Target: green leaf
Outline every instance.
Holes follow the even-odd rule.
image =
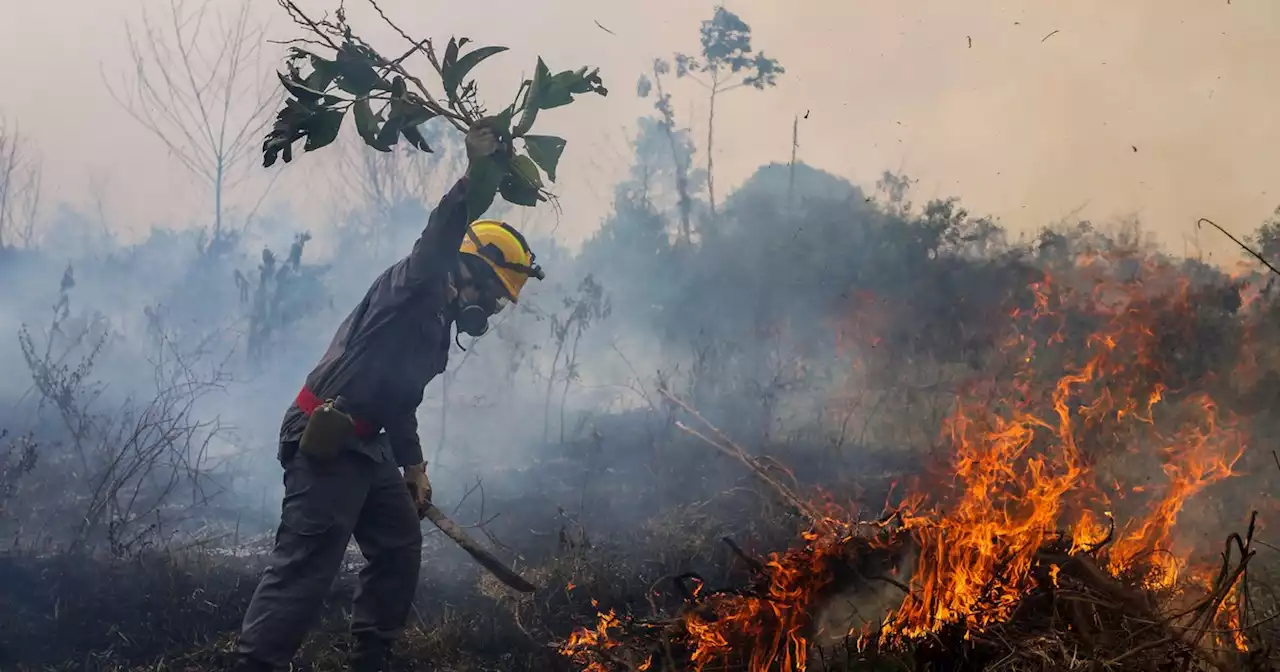
[[[366,72],[354,66],[347,69],[349,74],[344,74],[338,77],[336,83],[341,90],[356,96],[366,96],[373,90],[377,82],[376,74],[370,67]]]
[[[512,108],[508,108],[490,118],[490,126],[498,136],[500,140],[509,140],[511,136],[511,124],[513,113]]]
[[[539,93],[538,106],[544,110],[551,109],[573,103],[573,94],[597,93],[601,95],[607,95],[607,90],[603,86],[597,69],[589,72],[583,67],[576,71],[563,71],[546,80]]]
[[[308,137],[303,151],[314,151],[330,144],[337,137],[344,115],[343,110],[322,110],[311,115],[305,122],[302,127]]]
[[[570,90],[571,81],[557,75],[544,88],[539,98],[539,106],[543,111],[567,105],[573,102],[573,96]]]
[[[535,81],[535,89],[539,89],[546,86],[552,76],[548,66],[545,63],[541,57],[539,57],[536,66],[534,83]]]
[[[385,122],[375,137],[373,146],[376,148],[385,147],[387,152],[396,144],[405,126],[405,117],[396,117],[393,115]]]
[[[286,164],[292,160],[291,143],[302,135],[296,129],[286,126],[282,127],[282,123],[277,123],[270,134],[265,138],[262,149],[263,155],[263,168],[269,168],[275,164],[278,157],[283,159]]]
[[[442,68],[442,82],[446,91],[452,94],[457,91],[458,86],[464,81],[471,70],[482,61],[498,53],[506,51],[508,47],[496,46],[478,48],[462,56],[453,64],[445,64]]]
[[[357,129],[360,135],[369,146],[379,151],[390,152],[390,146],[378,143],[379,126],[382,122],[381,115],[375,115],[371,109],[369,98],[359,98],[353,104],[353,114]]]
[[[527,182],[536,187],[541,188],[543,183],[537,166],[529,156],[523,155],[517,155],[511,159],[511,173],[524,178]]]
[[[436,113],[419,103],[405,98],[391,99],[390,118],[404,117],[406,126],[418,126],[435,117]]]
[[[450,67],[456,63],[460,45],[456,38],[451,37],[447,45],[442,63],[442,69]]]
[[[305,104],[298,100],[290,98],[285,100],[285,108],[280,111],[278,118],[283,118],[286,116],[301,121],[315,112],[315,108]]]
[[[496,198],[500,186],[507,172],[491,157],[484,157],[471,162],[468,172],[468,180],[466,200],[468,218],[471,221],[480,220]]]
[[[531,207],[545,198],[541,195],[542,181],[538,168],[529,156],[517,155],[511,161],[511,169],[500,185],[499,190],[504,199],[514,204]]]
[[[310,60],[313,71],[306,79],[305,83],[308,88],[315,90],[322,91],[326,90],[330,86],[337,75],[338,71],[334,62],[312,54]]]
[[[555,136],[533,135],[524,135],[525,148],[531,160],[546,173],[551,182],[555,182],[557,166],[567,143],[565,139]]]
[[[416,128],[434,117],[435,113],[423,106],[408,99],[391,99],[391,106],[387,121],[383,125],[375,140],[377,144],[389,148],[397,143],[399,137],[403,135],[407,139],[417,148],[428,152],[432,151]]]
[[[285,105],[276,113],[276,120],[271,130],[265,138],[263,145],[263,166],[270,168],[281,157],[286,164],[292,160],[292,143],[297,140],[306,136],[308,132],[307,125],[315,114],[314,109],[292,98],[285,100]]]
[[[324,95],[323,90],[314,90],[309,87],[303,82],[295,79],[277,71],[278,78],[288,93],[296,98],[301,102],[308,104],[313,104],[320,100]]]
[[[513,173],[505,177],[499,187],[499,192],[505,200],[516,205],[528,207],[536,206],[538,202],[544,199],[539,190],[522,177]]]
[[[543,89],[551,77],[550,71],[540,56],[536,65],[534,77],[531,81],[520,120],[513,132],[513,136],[521,137],[531,129],[541,105],[540,100]]]
[[[598,68],[588,72],[585,66],[578,71],[574,73],[572,77],[566,77],[570,91],[575,94],[583,94],[595,92],[601,95],[607,95],[607,91],[602,85],[602,80],[599,74]]]
[[[337,76],[337,86],[344,91],[356,96],[364,96],[369,94],[373,89],[377,88],[389,90],[392,86],[377,74],[370,59],[359,51],[356,47],[348,43],[343,46],[338,52],[337,59],[334,63]]]
[[[401,132],[406,139],[416,148],[423,152],[432,153],[433,151],[421,133],[420,129],[416,126],[402,128]]]
[[[424,106],[406,99],[392,99],[392,110],[389,117],[394,119],[403,118],[405,127],[417,127],[435,118],[435,113]]]

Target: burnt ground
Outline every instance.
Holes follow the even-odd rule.
[[[685,603],[674,578],[694,572],[712,588],[746,585],[750,570],[723,540],[729,537],[756,558],[794,545],[800,526],[742,467],[683,434],[637,431],[635,418],[601,418],[592,438],[558,447],[530,467],[489,477],[452,511],[458,522],[488,521],[472,533],[488,535],[502,557],[540,588],[525,598],[505,589],[429,525],[414,618],[400,648],[396,670],[500,671],[505,672],[579,670],[555,648],[576,628],[594,626],[599,608],[646,619],[675,613]],[[64,555],[10,554],[0,556],[0,670],[178,670],[196,672],[227,669],[240,618],[254,588],[270,532],[244,542],[145,550],[126,558],[89,558]],[[895,482],[922,469],[922,456],[861,446],[832,447],[792,444],[767,446],[759,450],[795,466],[794,481],[869,503],[883,503]],[[349,562],[327,599],[319,622],[297,659],[295,670],[343,670],[348,614],[360,560],[353,547]],[[909,666],[919,670],[1016,669],[1025,668],[964,665],[953,650],[930,651]],[[1267,571],[1275,558],[1262,557],[1254,568],[1259,613],[1270,617],[1276,606]],[[905,669],[898,658],[875,662],[855,659],[829,670]],[[1268,629],[1271,650],[1280,640]]]
[[[472,490],[452,513],[460,523],[488,520],[474,535],[488,535],[500,554],[540,588],[533,596],[521,597],[498,584],[427,522],[423,572],[413,622],[404,640],[398,670],[575,670],[554,646],[577,627],[594,624],[598,606],[642,616],[677,609],[682,598],[671,578],[694,571],[714,587],[744,581],[746,569],[723,540],[729,537],[752,554],[782,549],[795,540],[799,524],[762,493],[743,468],[684,436],[633,431],[634,417],[601,420],[593,438],[559,447],[532,467],[486,479],[482,493]],[[236,629],[254,588],[270,532],[234,547],[226,542],[140,551],[127,558],[75,557],[63,554],[12,553],[0,556],[0,670],[218,670],[227,667]],[[296,662],[299,670],[342,669],[348,613],[360,560],[353,545],[350,560],[325,603],[321,619]],[[792,446],[775,448],[778,453],[806,451],[795,479],[838,490],[839,471],[823,461],[842,457],[832,451]],[[890,474],[918,466],[887,453],[881,460],[868,454],[856,480],[888,488]],[[886,489],[868,501],[884,501]]]

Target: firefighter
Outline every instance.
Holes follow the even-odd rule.
[[[409,254],[377,277],[359,305],[344,319],[327,350],[286,413],[281,427],[278,457],[284,468],[282,514],[271,559],[244,617],[238,648],[241,671],[287,668],[311,626],[341,566],[350,539],[354,536],[368,564],[360,571],[352,618],[351,670],[385,670],[391,646],[405,626],[415,596],[421,557],[421,522],[433,493],[418,435],[416,412],[428,383],[446,368],[452,329],[477,337],[487,331],[489,318],[517,299],[528,277],[544,277],[524,237],[509,225],[491,220],[469,221],[466,201],[468,181],[478,161],[511,149],[483,122],[467,132],[468,171],[441,200]]]

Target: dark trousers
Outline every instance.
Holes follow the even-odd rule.
[[[260,582],[244,617],[239,649],[248,658],[282,667],[289,664],[312,626],[340,568],[349,542],[353,534],[368,565],[359,573],[359,584],[354,601],[352,632],[359,641],[390,644],[401,634],[411,611],[420,568],[422,535],[416,510],[399,469],[384,451],[345,451],[331,462],[317,462],[293,450],[283,451],[285,492],[281,518],[270,563]]]

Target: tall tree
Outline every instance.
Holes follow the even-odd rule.
[[[766,57],[763,51],[754,53],[751,43],[751,27],[736,14],[719,5],[711,19],[701,22],[701,52],[699,56],[675,54],[675,69],[678,77],[688,77],[709,91],[706,155],[707,185],[710,211],[713,217],[717,211],[714,181],[714,128],[717,98],[721,94],[743,87],[750,87],[759,90],[775,86],[777,77],[786,72],[777,60]]]
[[[687,137],[689,128],[681,128],[677,125],[671,103],[671,96],[664,86],[663,77],[670,72],[670,64],[662,59],[655,59],[652,69],[653,79],[643,74],[637,83],[637,95],[643,99],[656,90],[655,110],[659,113],[656,125],[664,133],[674,172],[674,180],[678,201],[679,225],[678,234],[681,241],[688,244],[692,239],[692,213],[694,188],[691,183],[690,169],[692,164],[693,144]],[[647,128],[642,118],[636,146],[638,165],[649,166],[640,149],[647,144],[642,142]],[[646,195],[648,190],[648,175],[646,175]]]
[[[212,232],[206,250],[215,253],[228,237],[223,209],[226,193],[245,179],[278,95],[264,74],[262,59],[267,27],[251,18],[251,0],[216,4],[209,0],[167,0],[160,18],[145,9],[138,24],[127,26],[128,44],[134,66],[118,87],[107,83],[113,97],[134,119],[159,140],[186,170],[211,188],[213,204]]]

